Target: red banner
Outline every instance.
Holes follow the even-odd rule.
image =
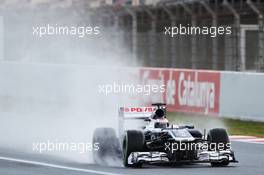
[[[177,69],[163,69],[145,68],[140,69],[140,78],[142,83],[151,85],[155,84],[160,85],[165,85],[166,92],[162,93],[153,93],[146,98],[144,96],[145,103],[162,102],[168,104],[168,111],[188,112],[195,113],[212,114],[217,115],[219,112],[219,106],[220,84],[220,72],[214,71],[193,70]]]

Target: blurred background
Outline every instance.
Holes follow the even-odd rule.
[[[17,26],[22,26],[22,23],[34,23],[34,19],[41,19],[46,22],[52,19],[55,23],[54,12],[61,23],[68,21],[71,19],[80,23],[91,23],[113,29],[102,33],[111,38],[112,47],[118,52],[122,52],[131,53],[129,62],[133,63],[137,63],[143,66],[181,68],[189,68],[217,70],[248,71],[264,71],[264,40],[263,23],[264,1],[260,0],[54,0],[0,0],[1,12],[6,19],[5,24],[1,33],[5,33],[3,42],[7,45],[12,43],[13,50],[3,46],[2,59],[11,60],[22,59],[27,60],[24,55],[32,50],[36,53],[39,45],[45,43],[33,40],[31,46],[25,42],[31,34],[27,35],[25,26],[20,29],[21,33],[16,30],[16,27],[10,27],[15,21]],[[175,35],[173,38],[164,34],[165,30],[164,27],[179,26],[178,24],[194,26],[232,26],[232,35],[219,35],[215,38],[208,35]],[[83,63],[86,61],[76,59],[72,62],[79,63]],[[19,37],[21,42],[13,43]],[[47,51],[49,47],[58,47],[53,43],[54,45],[48,46]],[[82,47],[89,46],[85,43]],[[51,56],[46,52],[46,57]],[[15,48],[18,52],[12,52]],[[15,18],[17,14],[20,18]],[[118,38],[118,42],[113,41]],[[98,47],[103,47],[101,43]]]

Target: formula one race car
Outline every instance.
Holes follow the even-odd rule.
[[[117,137],[114,129],[110,128],[97,128],[94,133],[93,140],[94,143],[99,143],[99,150],[93,152],[93,155],[95,163],[102,164],[106,157],[114,157],[122,160],[125,167],[140,167],[144,164],[167,164],[172,165],[194,163],[211,163],[212,166],[226,166],[231,162],[238,162],[235,158],[234,153],[231,149],[231,146],[228,135],[225,129],[219,128],[212,129],[207,133],[202,133],[191,125],[171,125],[166,118],[166,104],[157,103],[150,107],[128,108],[123,107],[119,109],[119,137]],[[128,130],[124,131],[124,121],[128,119],[140,119],[148,124],[142,128],[137,130]]]

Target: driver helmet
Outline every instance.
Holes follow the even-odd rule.
[[[165,113],[164,112],[162,109],[157,109],[155,112],[154,120],[155,119],[160,119],[164,117],[165,117]]]

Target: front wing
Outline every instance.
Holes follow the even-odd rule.
[[[227,151],[202,151],[197,154],[197,159],[195,160],[188,160],[172,161],[170,160],[165,152],[132,152],[128,158],[128,164],[135,164],[139,163],[154,164],[173,163],[201,163],[220,162],[226,161],[228,160],[230,162],[238,162],[235,158],[233,151],[229,151],[225,150]]]

